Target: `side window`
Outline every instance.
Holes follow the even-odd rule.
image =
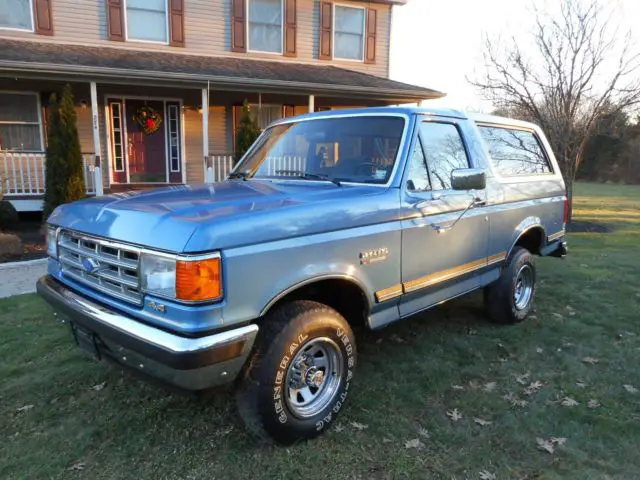
[[[535,134],[529,131],[485,126],[479,126],[480,132],[487,143],[493,164],[501,176],[509,177],[551,173],[552,169],[546,156]]]
[[[420,127],[420,136],[422,143],[432,189],[435,190],[451,189],[451,172],[455,169],[464,168],[468,168],[469,164],[466,152],[459,132],[455,125],[443,123],[423,122]]]
[[[407,183],[407,189],[411,191],[427,191],[431,189],[431,186],[428,173],[422,146],[419,138],[418,137],[410,161]]]

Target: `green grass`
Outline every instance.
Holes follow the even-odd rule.
[[[357,331],[360,371],[348,405],[330,431],[317,440],[285,448],[263,445],[246,434],[235,412],[231,395],[224,392],[206,401],[169,393],[122,373],[119,369],[87,361],[73,345],[68,329],[36,295],[0,300],[0,432],[1,438],[0,478],[325,478],[479,478],[483,469],[501,478],[640,478],[640,392],[628,392],[624,385],[640,388],[640,188],[580,184],[575,203],[575,219],[606,223],[614,233],[570,234],[570,255],[566,260],[542,259],[538,262],[540,282],[535,315],[521,326],[497,327],[483,319],[481,296],[477,294],[444,305],[419,317],[376,333]],[[552,454],[539,450],[536,438],[564,437],[567,441]],[[536,380],[543,385],[532,395],[524,394],[525,387]],[[510,393],[528,404],[515,407],[504,397]],[[445,413],[455,408],[464,416],[454,423]],[[405,442],[418,438],[422,444],[419,448],[405,448]],[[565,396],[575,400],[578,406],[562,406]],[[493,422],[485,427],[474,422],[474,417]],[[520,384],[517,376],[529,373],[525,386]],[[588,408],[589,400],[598,400],[599,408]],[[585,356],[599,360],[596,364],[584,363]],[[482,388],[495,381],[493,392]],[[420,429],[428,430],[429,438],[419,435]],[[17,409],[26,405],[34,405],[24,412]],[[106,381],[102,390],[91,388]]]

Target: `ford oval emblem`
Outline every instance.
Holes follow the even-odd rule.
[[[82,261],[82,265],[84,269],[87,273],[92,273],[97,272],[100,267],[100,263],[96,260],[92,258],[84,258]]]

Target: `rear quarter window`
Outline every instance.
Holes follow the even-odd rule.
[[[506,177],[512,177],[554,173],[553,172],[550,162],[534,132],[524,130],[478,125],[483,138],[487,144],[493,165],[500,175]]]

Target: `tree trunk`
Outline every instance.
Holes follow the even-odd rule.
[[[573,192],[573,179],[571,176],[567,176],[565,179],[566,194],[568,199],[568,206],[567,219],[566,223],[568,228],[572,220],[572,214],[573,206],[572,208]]]

